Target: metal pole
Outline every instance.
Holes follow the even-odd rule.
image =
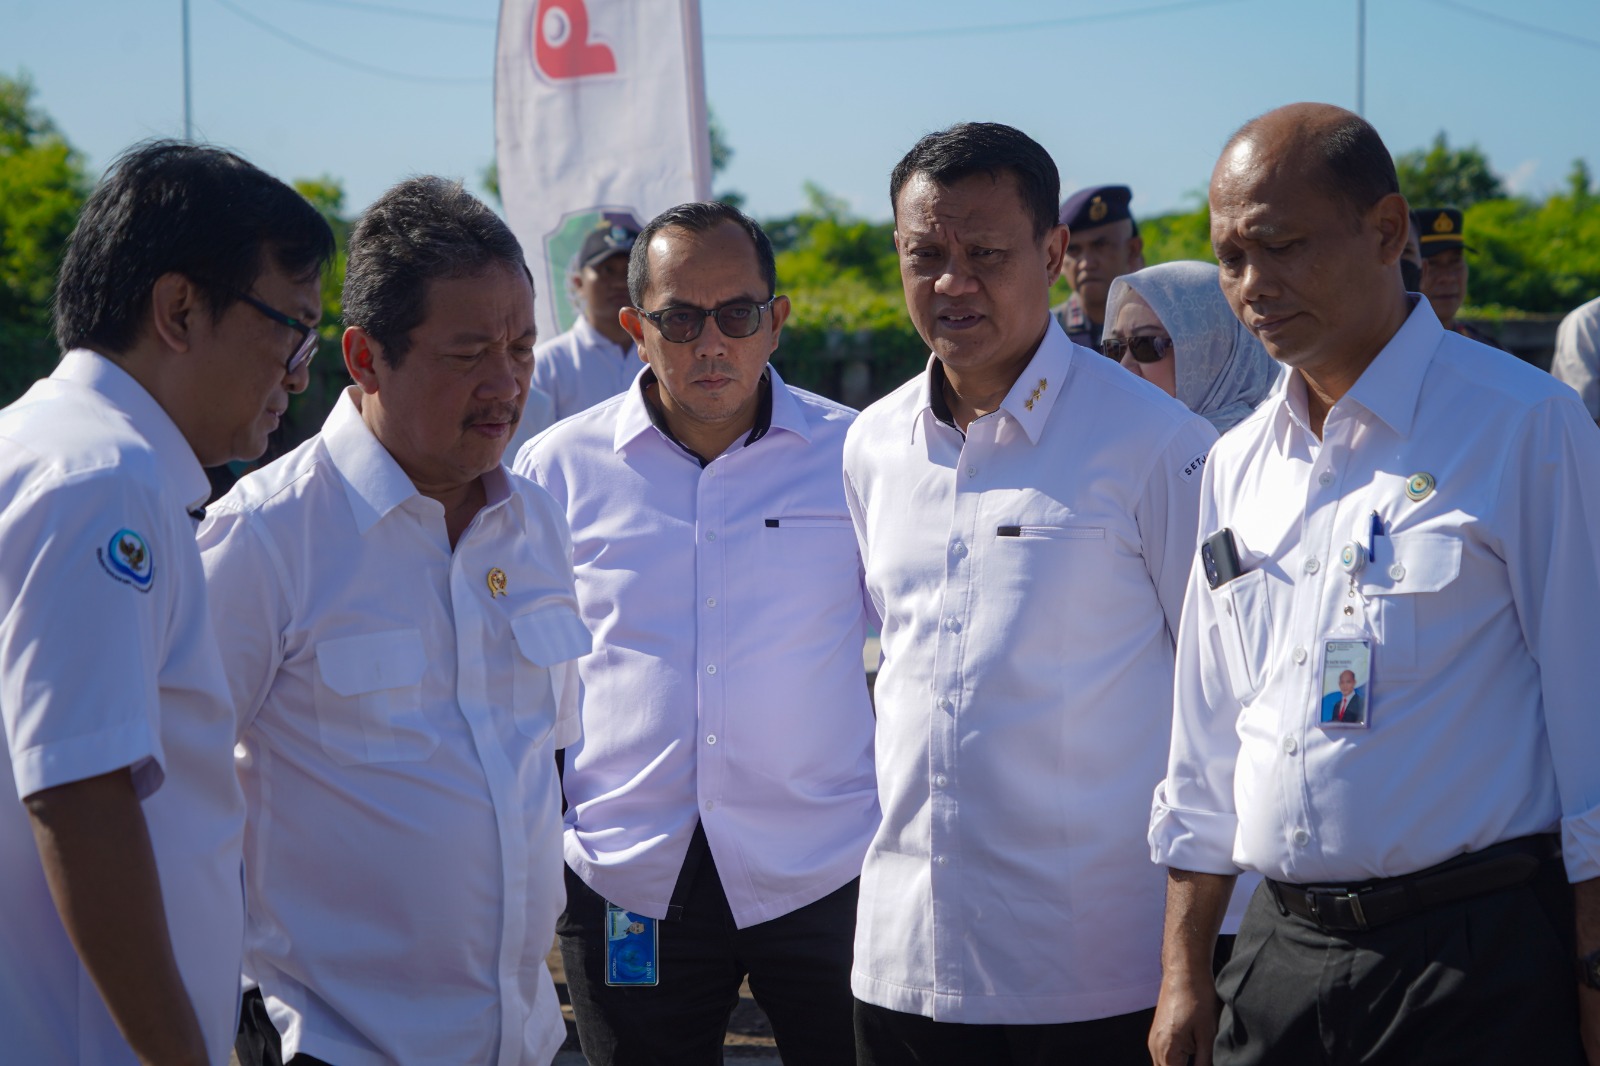
[[[193,141],[192,120],[190,44],[190,31],[189,0],[182,0],[182,36],[183,58],[183,102],[184,136],[186,141]]]
[[[1366,117],[1366,0],[1355,0],[1355,114]]]

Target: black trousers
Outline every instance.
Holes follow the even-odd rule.
[[[1560,860],[1546,863],[1533,882],[1427,910],[1406,919],[1363,932],[1323,932],[1312,922],[1282,911],[1264,883],[1251,898],[1231,959],[1217,981],[1223,1007],[1214,1060],[1217,1066],[1345,1066],[1430,1066],[1434,1064],[1538,1064],[1542,1066],[1582,1066],[1585,1060],[1579,1043],[1572,898]]]
[[[691,1066],[720,1063],[727,1025],[747,976],[752,994],[772,1024],[778,1048],[786,1066],[847,1066],[854,1058],[849,984],[858,886],[856,880],[816,902],[778,918],[737,930],[708,848],[674,895],[679,917],[658,922],[658,985],[653,987],[610,987],[605,984],[605,900],[567,869],[568,904],[557,930],[581,1046],[590,1066]]]
[[[261,991],[252,989],[244,995],[241,1007],[240,1024],[235,1043],[235,1053],[241,1066],[286,1066],[282,1058],[280,1036],[269,1018]],[[331,1066],[323,1060],[304,1054],[297,1054],[287,1066]]]
[[[856,1066],[1086,1066],[1150,1066],[1147,1042],[1155,1008],[1118,1016],[1073,1023],[1025,1025],[971,1024],[940,1022],[918,1015],[896,1011],[857,1000],[855,1004]]]

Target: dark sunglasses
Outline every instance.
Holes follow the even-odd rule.
[[[714,317],[723,335],[730,339],[741,339],[751,336],[759,329],[762,315],[777,297],[775,296],[764,303],[747,300],[732,301],[710,310],[690,305],[674,305],[655,312],[647,312],[640,308],[634,308],[642,318],[649,320],[667,341],[675,343],[687,343],[699,338],[707,319]]]
[[[1136,361],[1143,364],[1156,363],[1168,357],[1173,351],[1174,343],[1170,337],[1146,336],[1138,336],[1125,339],[1104,339],[1100,348],[1104,355],[1120,362],[1125,353],[1131,353]]]
[[[237,298],[271,320],[296,330],[301,336],[298,344],[285,363],[285,374],[292,374],[308,363],[316,351],[318,336],[316,329],[287,314],[281,312],[245,293],[235,293]]]

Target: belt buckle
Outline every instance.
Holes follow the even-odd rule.
[[[1307,892],[1311,912],[1314,920],[1326,930],[1328,924],[1321,912],[1319,904],[1320,900],[1348,900],[1350,913],[1354,918],[1357,931],[1367,931],[1369,927],[1359,894],[1347,889],[1341,890],[1312,890]]]

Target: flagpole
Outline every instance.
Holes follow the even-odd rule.
[[[183,59],[183,103],[184,137],[186,141],[193,141],[192,120],[191,87],[190,34],[190,9],[189,0],[182,0],[182,37]]]
[[[1365,88],[1365,41],[1366,9],[1365,0],[1357,0],[1357,37],[1356,112],[1364,118]]]

